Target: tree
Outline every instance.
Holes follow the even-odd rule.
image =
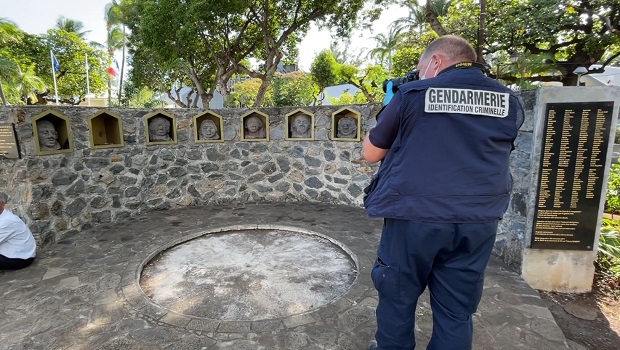
[[[114,62],[114,51],[121,49],[122,51],[121,64],[119,75],[118,99],[120,104],[123,87],[123,83],[126,58],[126,45],[127,39],[126,26],[122,23],[123,19],[123,14],[120,5],[116,0],[112,0],[112,2],[105,5],[104,19],[106,23],[106,28],[107,36],[106,45],[109,56],[109,62],[111,66]],[[111,78],[108,76],[108,99],[110,104],[111,96]]]
[[[249,107],[255,105],[255,101],[259,90],[262,84],[261,78],[251,78],[235,84],[230,94],[227,99],[227,106],[232,107]],[[271,90],[272,92],[271,86],[265,95],[263,106],[272,106]]]
[[[338,73],[339,65],[331,50],[322,50],[315,58],[311,65],[311,74],[312,78],[317,85],[320,92],[322,92],[326,87],[338,84],[340,83]]]
[[[287,74],[276,73],[276,77],[274,81],[272,93],[274,105],[277,106],[308,106],[314,102],[318,92],[318,88],[317,87],[312,79],[311,75],[301,72],[292,72]]]
[[[50,50],[52,50],[60,63],[60,70],[55,74],[57,79],[60,102],[71,104],[77,104],[84,100],[86,93],[86,80],[85,55],[88,55],[90,85],[91,91],[96,93],[103,91],[105,70],[102,65],[105,60],[105,53],[88,45],[74,33],[56,29],[51,29],[45,34],[40,36],[24,34],[24,40],[10,46],[10,51],[14,61],[19,64],[22,76],[19,77],[19,85],[22,90],[26,89],[35,90],[36,98],[26,99],[27,104],[46,104],[48,99],[52,100],[49,92],[53,90],[53,81],[50,57]],[[35,75],[41,78],[46,87],[42,90],[30,85],[37,81],[30,76]],[[0,51],[8,49],[0,46]]]
[[[84,26],[82,22],[70,19],[63,16],[59,16],[56,22],[56,29],[63,30],[67,32],[76,34],[80,39],[84,40],[86,35],[92,31],[88,30],[84,30]]]
[[[381,101],[384,97],[384,93],[382,90],[382,82],[389,76],[383,66],[368,66],[361,69],[355,66],[347,64],[340,65],[340,75],[345,82],[353,85],[361,90],[361,92],[365,98],[365,103],[376,103]]]
[[[393,65],[391,75],[395,77],[404,77],[408,71],[415,69],[420,57],[430,42],[431,42],[438,37],[434,32],[430,31],[422,34],[415,32],[410,32],[403,41],[399,49],[395,53],[393,59]]]
[[[382,82],[389,76],[382,66],[368,66],[363,68],[359,68],[355,65],[339,63],[335,59],[332,52],[328,50],[323,50],[313,61],[311,70],[314,80],[322,91],[326,87],[338,84],[343,84],[347,83],[359,88],[367,103],[374,103],[383,99]]]
[[[128,38],[132,60],[132,78],[139,87],[146,86],[154,90],[169,91],[175,83],[191,86],[196,90],[204,105],[208,105],[215,91],[219,90],[226,96],[227,81],[238,71],[240,66],[257,50],[262,41],[257,27],[252,22],[250,12],[245,1],[239,0],[223,2],[215,0],[200,0],[180,3],[176,0],[123,0],[120,4],[123,20],[131,33]],[[143,70],[156,75],[143,74]],[[176,103],[182,106],[181,100]],[[177,85],[178,89],[184,85]]]
[[[301,0],[294,2],[279,0],[254,0],[247,3],[252,14],[252,18],[261,30],[264,46],[263,65],[264,69],[260,73],[249,71],[244,71],[251,76],[259,78],[263,81],[256,100],[257,106],[261,103],[263,96],[267,89],[279,63],[286,54],[291,54],[291,48],[295,48],[301,37],[309,30],[310,23],[315,23],[336,29],[339,36],[347,36],[365,2],[364,0],[343,0],[339,1],[331,0],[316,1],[312,0]]]
[[[125,30],[125,26],[121,25],[122,13],[118,4],[115,0],[110,3],[106,4],[104,12],[104,19],[106,23],[106,32],[107,36],[105,45],[108,55],[108,64],[112,67],[114,60],[114,52],[121,49],[123,50],[123,56],[121,65],[120,80],[118,92],[118,99],[120,104],[122,88],[123,90],[122,82],[124,70],[125,58],[125,43],[126,39]],[[108,104],[111,105],[111,88],[112,78],[108,75]]]
[[[392,25],[402,30],[411,32],[416,31],[421,35],[424,32],[426,24],[426,11],[424,7],[419,6],[417,0],[412,1],[411,0],[405,1],[400,5],[405,7],[408,11],[408,15],[400,18],[394,21]]]
[[[603,69],[590,69],[590,72],[602,71],[620,52],[610,53],[610,49],[620,44],[620,4],[614,0],[566,0],[560,2],[556,0],[498,0],[488,3],[487,10],[486,33],[483,50],[486,61],[516,53],[524,57],[550,57],[551,63],[547,63],[547,70],[525,77],[530,81],[550,81],[559,79],[565,85],[575,85],[577,76],[571,72],[579,66],[590,68],[593,64],[602,63]],[[476,0],[462,0],[450,8],[449,13],[441,22],[448,32],[462,34],[472,42],[476,42],[479,8]],[[524,62],[526,71],[531,66],[538,66],[540,62]],[[492,62],[497,65],[504,62]],[[512,81],[518,79],[513,76]]]
[[[392,66],[392,59],[393,55],[396,50],[400,45],[404,37],[403,33],[401,28],[394,26],[390,26],[389,30],[387,35],[383,34],[379,34],[376,36],[372,37],[376,42],[378,46],[373,49],[369,52],[369,56],[373,58],[378,58],[378,64],[382,65],[387,63],[387,70],[391,72]]]
[[[19,65],[8,57],[11,51],[4,49],[6,50],[0,50],[0,99],[4,105],[7,105],[8,103],[4,89],[3,82],[9,83],[13,82],[14,78],[19,73]],[[23,34],[13,23],[3,18],[0,18],[0,45],[4,46],[7,44],[20,42]]]

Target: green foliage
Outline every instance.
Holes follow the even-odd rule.
[[[616,298],[620,297],[620,221],[604,218],[602,226],[603,226],[598,247],[598,259],[596,263],[596,279],[595,284],[598,289],[608,295]]]
[[[600,238],[599,245],[599,252],[612,259],[620,259],[620,222],[612,219],[604,218],[603,221],[603,227]]]
[[[361,69],[357,66],[350,64],[337,62],[333,54],[330,50],[323,50],[315,59],[312,64],[311,72],[314,80],[322,91],[325,87],[347,83],[351,84],[360,89],[364,98],[358,98],[358,101],[364,100],[368,103],[374,103],[383,99],[382,82],[389,76],[383,66],[367,66]]]
[[[522,55],[535,55],[529,57],[538,57],[543,54],[551,58],[553,63],[546,63],[546,69],[530,69],[534,66],[540,66],[540,62],[532,61],[524,62],[520,75],[512,80],[544,81],[553,80],[554,73],[560,71],[564,85],[575,85],[576,76],[571,72],[578,66],[589,66],[598,62],[612,48],[620,42],[620,37],[611,30],[620,30],[620,23],[616,20],[620,14],[620,8],[616,0],[570,0],[558,2],[557,0],[498,0],[487,3],[486,37],[483,51],[487,60],[498,54],[516,52]],[[449,33],[464,35],[471,43],[475,43],[478,31],[479,2],[472,0],[460,0],[451,6],[447,16],[442,19],[442,23]],[[608,27],[606,21],[612,19]]]
[[[155,90],[167,91],[175,82],[194,87],[204,100],[218,88],[226,89],[228,80],[236,74],[245,74],[262,80],[255,103],[265,105],[262,100],[279,63],[283,61],[293,61],[297,55],[297,45],[313,23],[333,28],[340,34],[347,34],[356,21],[357,15],[366,0],[329,0],[325,1],[303,0],[295,2],[280,0],[221,1],[215,0],[197,0],[180,2],[176,0],[123,0],[120,5],[124,22],[130,30],[130,52],[133,57],[133,71],[131,75],[138,86],[147,86]],[[244,64],[250,58],[255,58],[260,64],[260,68],[254,71]]]
[[[47,34],[42,36],[41,47],[36,58],[41,63],[36,66],[36,74],[43,78],[48,87],[53,87],[53,81],[51,64],[48,51],[52,49],[60,64],[60,70],[56,75],[59,96],[67,100],[82,100],[86,94],[86,74],[85,59],[88,54],[90,92],[96,94],[105,91],[107,79],[106,67],[107,56],[104,51],[93,48],[86,43],[76,33],[51,29]]]
[[[387,70],[391,72],[393,61],[393,57],[395,52],[405,37],[405,33],[403,33],[402,28],[391,26],[387,35],[383,34],[379,34],[373,37],[372,37],[376,42],[377,46],[369,52],[369,56],[376,59],[378,64],[387,66]]]
[[[318,93],[318,89],[310,75],[302,72],[293,72],[285,74],[277,74],[274,81],[273,88],[273,101],[275,106],[308,106],[314,101]]]
[[[422,34],[415,32],[410,32],[400,47],[396,52],[393,58],[393,64],[391,74],[394,77],[403,77],[409,71],[415,69],[420,57],[428,44],[438,37],[434,32],[426,32]]]
[[[326,49],[320,52],[315,58],[311,66],[311,74],[313,79],[321,90],[329,86],[336,85],[340,83],[338,75],[339,65],[331,50]]]
[[[612,164],[610,170],[606,195],[605,208],[606,212],[613,213],[620,213],[620,164]]]
[[[227,107],[249,107],[254,105],[258,91],[262,83],[261,79],[253,78],[235,84],[232,91],[228,97],[226,103]],[[265,99],[264,106],[273,106],[272,89],[269,87]]]
[[[121,103],[119,104],[112,101],[111,106],[117,106],[121,107],[142,108],[159,108],[164,107],[165,103],[157,98],[159,96],[151,90],[144,88],[137,88],[134,84],[130,82],[123,87],[123,93],[121,99]]]
[[[331,105],[342,105],[363,104],[367,104],[368,101],[364,94],[358,91],[354,96],[350,92],[346,91],[339,97],[332,97],[326,96],[329,98]]]

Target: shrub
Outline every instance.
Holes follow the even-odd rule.
[[[620,164],[612,164],[611,167],[608,181],[608,185],[606,195],[605,208],[607,212],[616,213],[620,213]]]

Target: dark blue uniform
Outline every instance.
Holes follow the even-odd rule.
[[[471,349],[473,326],[471,316],[476,310],[481,297],[485,269],[491,253],[499,220],[508,207],[512,182],[509,166],[509,157],[523,117],[522,105],[518,96],[495,80],[486,77],[478,68],[448,70],[432,79],[412,82],[402,86],[383,112],[379,115],[377,125],[369,134],[370,142],[376,147],[389,150],[371,184],[366,190],[365,205],[370,216],[385,217],[385,223],[372,278],[379,293],[377,341],[381,350],[410,349],[415,348],[414,331],[416,300],[428,285],[430,291],[434,322],[433,334],[428,349],[442,350]]]

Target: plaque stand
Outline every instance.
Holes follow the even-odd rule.
[[[538,93],[535,113],[533,161],[527,221],[526,244],[522,256],[521,275],[533,288],[549,291],[577,293],[590,291],[592,287],[608,176],[613,148],[613,143],[620,104],[620,87],[605,86],[601,87],[557,87],[541,88]]]

